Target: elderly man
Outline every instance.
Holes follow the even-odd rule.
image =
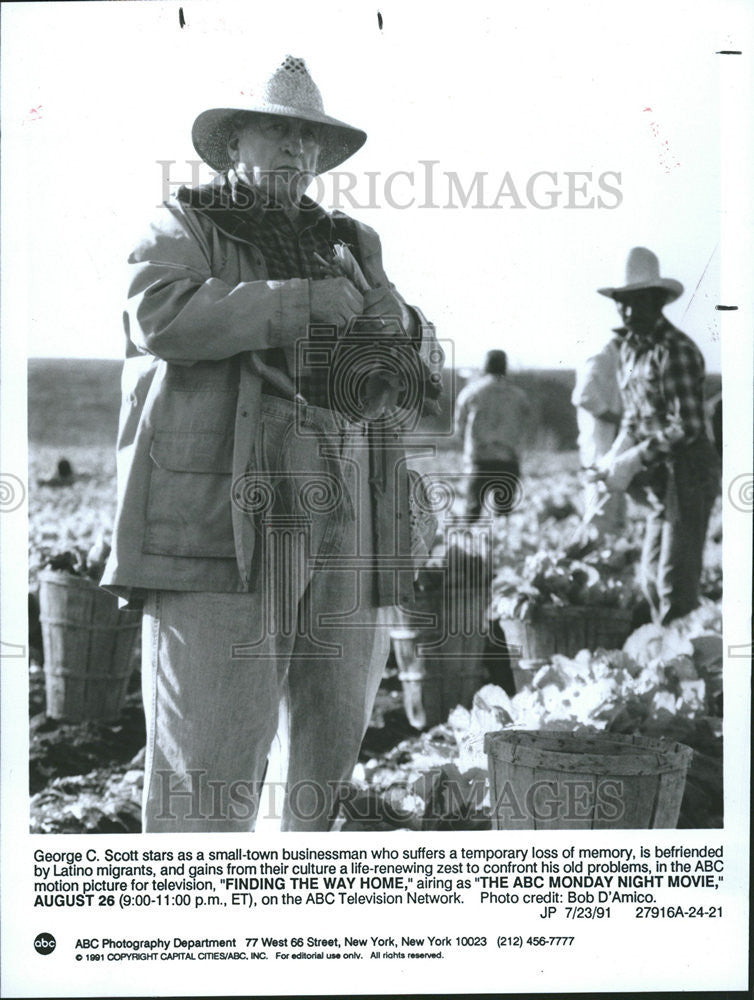
[[[390,645],[383,609],[411,602],[410,491],[400,433],[439,391],[442,354],[420,310],[407,306],[383,271],[379,236],[341,213],[329,214],[303,194],[314,175],[337,166],[364,144],[365,133],[325,114],[320,94],[302,60],[289,56],[269,79],[256,103],[245,109],[211,109],[200,114],[192,127],[195,149],[218,174],[211,184],[177,191],[129,258],[132,273],[125,319],[128,344],[118,449],[119,500],[112,554],[102,584],[143,609],[143,687],[147,729],[144,831],[237,831],[254,829],[269,750],[281,717],[288,745],[283,830],[328,830],[354,766]]]
[[[665,624],[692,611],[697,606],[703,549],[711,507],[719,488],[719,467],[716,453],[706,433],[704,399],[705,362],[696,344],[664,318],[663,307],[683,294],[680,282],[660,276],[658,257],[645,247],[635,247],[629,252],[624,286],[598,289],[599,293],[613,298],[623,321],[620,374],[624,411],[620,431],[613,446],[599,464],[609,490],[641,489],[650,507],[642,556],[642,584],[656,621]]]

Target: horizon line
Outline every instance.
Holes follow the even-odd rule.
[[[108,356],[75,355],[27,355],[27,362],[32,361],[101,361],[120,363],[127,359]],[[510,374],[525,371],[558,371],[571,372],[576,371],[576,365],[568,367],[562,366],[551,366],[518,364],[512,367]],[[470,364],[458,364],[452,367],[452,370],[468,369],[482,371],[482,363],[478,365]],[[722,371],[715,369],[705,369],[705,375],[722,375]],[[445,370],[451,370],[451,366],[447,366]]]

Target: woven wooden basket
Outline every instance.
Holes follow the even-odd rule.
[[[567,606],[560,607],[546,606],[537,609],[530,619],[505,619],[500,622],[509,646],[518,647],[521,660],[545,660],[557,653],[567,656],[573,656],[582,649],[594,650],[598,648],[620,649],[632,631],[632,610],[619,608]]]
[[[678,820],[688,767],[693,756],[692,748],[670,740],[605,733],[584,734],[564,732],[511,730],[485,734],[485,751],[488,756],[492,821],[494,829],[540,830],[545,829],[624,829],[675,828]]]
[[[138,653],[141,617],[138,612],[119,610],[116,597],[101,589],[90,579],[52,570],[44,570],[40,575],[40,613],[45,661],[46,711],[49,717],[72,721],[109,720],[117,717],[122,709],[129,681]]]

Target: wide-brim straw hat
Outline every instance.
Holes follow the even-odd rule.
[[[625,271],[625,282],[622,286],[599,288],[597,293],[614,298],[616,293],[635,291],[651,288],[662,288],[668,293],[668,303],[680,297],[684,290],[684,286],[679,282],[673,279],[661,277],[658,257],[651,251],[644,247],[634,247],[629,251]]]
[[[303,59],[288,55],[259,90],[259,100],[244,107],[208,109],[197,116],[192,129],[192,140],[197,153],[211,167],[221,173],[231,166],[227,147],[235,118],[240,113],[286,116],[317,124],[321,132],[320,150],[316,173],[322,173],[338,165],[356,152],[364,143],[367,137],[365,132],[325,114],[321,93],[311,77]]]

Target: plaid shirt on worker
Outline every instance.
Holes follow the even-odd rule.
[[[624,410],[621,434],[627,434],[635,443],[644,445],[646,463],[705,437],[704,379],[705,369],[703,356],[692,340],[660,316],[650,337],[642,338],[626,331],[620,347],[620,384]]]

